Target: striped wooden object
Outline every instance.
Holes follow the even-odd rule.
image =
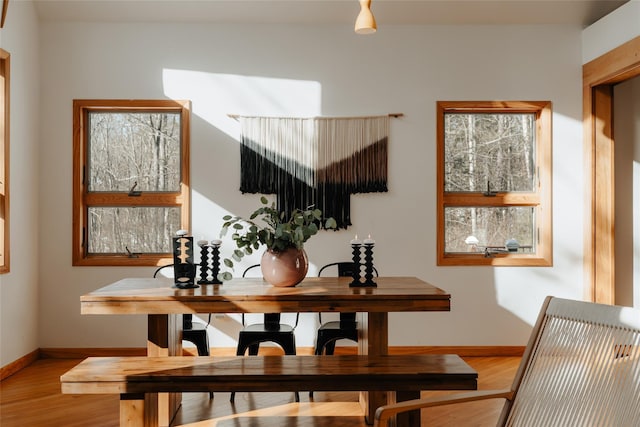
[[[381,407],[376,411],[375,426],[386,426],[389,420],[401,412],[442,405],[494,398],[507,399],[497,426],[637,426],[640,422],[640,310],[548,297],[544,304],[511,389],[470,393],[442,399],[420,399]]]

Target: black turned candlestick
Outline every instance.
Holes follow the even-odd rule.
[[[208,276],[210,268],[209,267],[209,249],[208,242],[204,240],[201,240],[197,242],[200,247],[200,278],[197,283],[200,284],[209,284]]]
[[[364,247],[365,251],[365,281],[363,285],[364,286],[372,287],[376,287],[377,285],[373,280],[374,275],[373,274],[373,251],[374,243],[369,243],[365,241]]]
[[[219,272],[220,254],[220,250],[221,240],[213,240],[211,243],[212,267],[211,270],[212,274],[212,278],[210,282],[212,284],[220,284],[224,283],[218,278]]]
[[[352,281],[349,286],[352,287],[357,287],[362,286],[360,279],[360,269],[361,247],[362,245],[356,241],[352,241],[351,245],[352,249],[352,260],[353,264],[352,269]]]
[[[220,255],[219,250],[221,242],[218,240],[213,240],[210,245],[207,241],[198,241],[198,245],[201,247],[200,278],[197,283],[200,284],[221,284],[222,282],[218,279]]]

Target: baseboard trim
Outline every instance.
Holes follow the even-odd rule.
[[[462,357],[522,357],[526,346],[407,346],[405,347],[399,346],[389,348],[389,354],[456,354]]]
[[[34,351],[0,368],[0,381],[2,381],[26,367],[40,358],[40,350],[34,350]]]
[[[40,348],[40,358],[45,359],[49,358],[54,359],[80,359],[88,357],[114,357],[137,356],[145,356],[147,352],[146,348]]]
[[[521,357],[524,352],[525,346],[393,346],[389,348],[389,354],[457,354],[463,357]],[[39,358],[76,359],[99,356],[142,356],[146,354],[146,348],[45,348],[39,350]],[[212,356],[230,356],[235,355],[236,351],[235,347],[215,347],[210,350]],[[260,346],[260,354],[269,355],[275,355],[282,354],[282,350],[278,347],[266,346]],[[335,349],[335,354],[357,354],[357,346],[340,346]],[[297,347],[297,353],[301,355],[313,355],[313,347]],[[188,347],[183,349],[183,355],[195,355],[196,348]]]

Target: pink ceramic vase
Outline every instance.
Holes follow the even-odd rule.
[[[264,253],[261,260],[261,268],[264,280],[274,286],[283,287],[291,287],[296,285],[304,279],[308,270],[308,259],[305,250],[293,247],[280,252],[267,249]]]

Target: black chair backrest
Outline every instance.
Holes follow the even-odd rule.
[[[322,272],[326,269],[330,267],[337,266],[338,272],[338,277],[352,277],[354,264],[353,262],[335,262],[324,265],[318,272],[318,277],[322,276]],[[342,312],[340,315],[340,321],[346,324],[355,324],[356,320],[356,313]],[[378,277],[378,273],[377,269],[373,266],[373,270],[376,277]],[[320,323],[322,324],[322,314],[320,313],[318,314]]]
[[[153,274],[153,278],[156,278],[159,273],[164,269],[169,268],[173,269],[174,265],[173,262],[172,264],[168,264],[160,267],[155,270]],[[195,267],[198,269],[199,269],[199,265]]]
[[[333,266],[337,266],[338,272],[338,277],[351,277],[353,274],[353,262],[335,262],[324,265],[318,272],[318,277],[320,277],[322,273],[325,269]],[[378,277],[378,272],[374,265],[373,270],[376,277]]]
[[[255,264],[248,267],[243,271],[242,275],[243,279],[249,271],[255,268],[259,268],[260,266],[260,264]]]
[[[153,278],[156,278],[160,271],[164,269],[169,268],[173,269],[173,264],[170,264],[162,266],[158,268],[157,268],[153,274]]]
[[[192,329],[192,321],[193,315],[191,314],[183,314],[183,330],[188,330]],[[156,269],[153,274],[153,278],[156,278],[160,272],[164,269],[173,269],[174,264],[167,264]],[[211,313],[209,313],[209,317],[207,323],[207,325],[209,325],[211,321]]]
[[[265,329],[270,330],[268,329],[279,330],[279,327],[281,319],[281,313],[264,313],[264,319]],[[243,271],[242,275],[243,279],[249,271],[256,268],[260,268],[260,264],[255,264],[248,267]],[[242,320],[243,326],[245,323],[245,316],[242,312]]]

